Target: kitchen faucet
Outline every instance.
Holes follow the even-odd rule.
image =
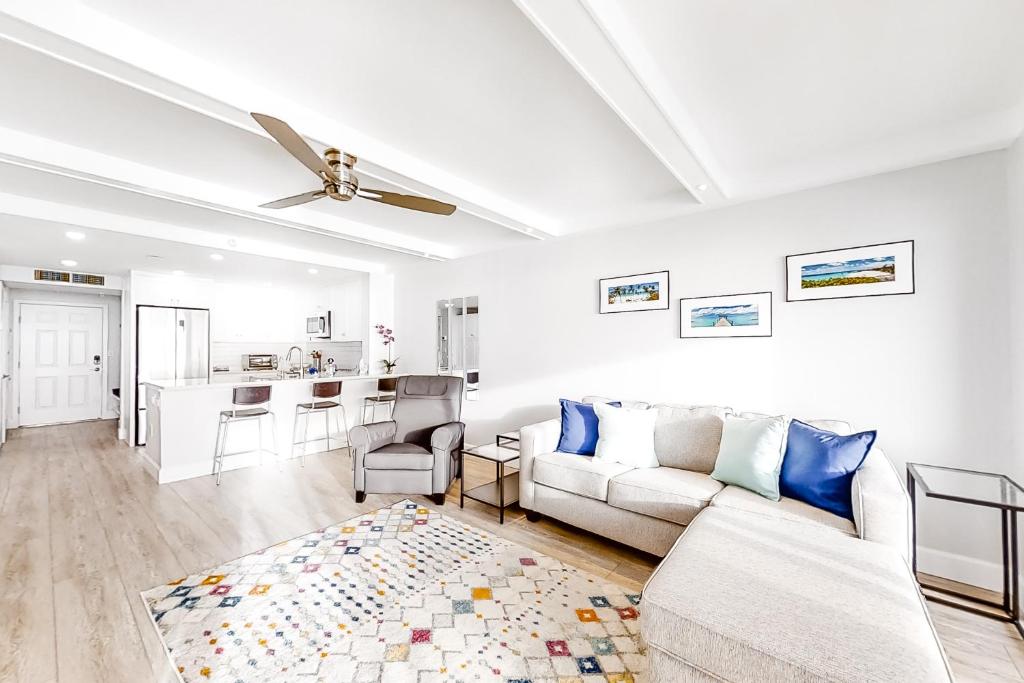
[[[292,366],[291,359],[293,351],[298,351],[299,355],[298,372],[302,375],[303,365],[302,360],[305,354],[302,348],[298,346],[292,346],[288,351],[285,357],[286,364],[289,364],[289,371],[291,371]]]

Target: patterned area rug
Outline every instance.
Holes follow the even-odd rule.
[[[639,681],[647,665],[638,630],[639,596],[572,567],[406,500],[142,593],[171,660],[183,681],[255,682],[260,681],[416,681],[500,681],[504,682]]]

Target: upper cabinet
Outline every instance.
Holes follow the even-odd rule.
[[[329,305],[332,315],[331,341],[356,341],[365,340],[367,325],[365,321],[366,313],[366,288],[364,279],[355,279],[330,288],[329,293]]]
[[[132,272],[130,291],[131,302],[135,305],[146,305],[191,308],[211,308],[214,300],[214,282],[210,279],[145,273]]]
[[[297,288],[217,283],[214,288],[214,301],[211,312],[211,331],[214,342],[286,343],[293,344],[305,341],[305,316],[317,307],[311,292]]]

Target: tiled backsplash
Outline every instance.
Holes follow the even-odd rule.
[[[211,347],[211,366],[228,366],[231,372],[242,372],[242,356],[246,354],[275,354],[279,356],[281,368],[284,369],[286,354],[292,345],[284,343],[222,342],[212,342]],[[334,358],[339,369],[356,369],[363,354],[363,344],[360,340],[353,342],[307,342],[297,345],[303,348],[304,355],[303,362],[311,361],[305,355],[314,350],[321,351],[324,364],[330,358]]]

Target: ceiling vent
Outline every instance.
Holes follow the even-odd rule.
[[[87,285],[94,286],[103,286],[105,283],[105,276],[80,273],[72,273],[60,271],[46,270],[35,269],[34,274],[34,279],[38,281],[57,282]]]

